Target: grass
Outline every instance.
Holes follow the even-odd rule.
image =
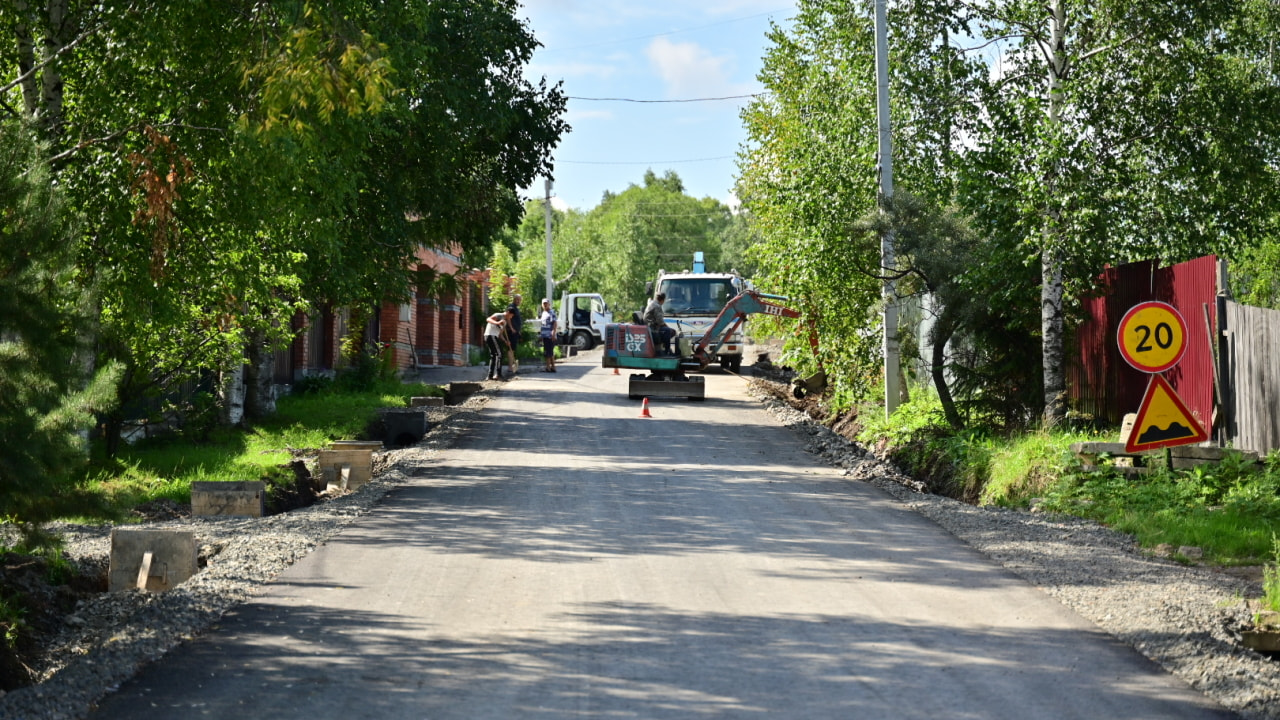
[[[980,430],[956,432],[947,427],[934,400],[922,397],[903,407],[886,422],[871,416],[860,439],[866,444],[884,446],[890,458],[934,491],[973,503],[1026,508],[1033,500],[1040,500],[1042,509],[1085,517],[1134,536],[1143,548],[1162,544],[1201,547],[1207,561],[1220,564],[1259,564],[1274,556],[1280,565],[1280,550],[1274,539],[1280,531],[1280,454],[1273,455],[1261,468],[1234,452],[1217,465],[1204,465],[1188,470],[1162,469],[1140,478],[1127,478],[1111,467],[1087,471],[1068,449],[1073,442],[1102,439],[1095,433],[1064,430],[1022,432],[1003,436]],[[1271,591],[1280,606],[1280,577],[1273,578]]]
[[[10,649],[14,648],[21,634],[26,630],[25,613],[20,604],[18,598],[7,598],[0,595],[0,636],[5,644]]]
[[[1273,535],[1272,539],[1273,549],[1273,562],[1265,566],[1263,580],[1264,592],[1263,603],[1266,609],[1273,611],[1280,612],[1280,539]]]
[[[315,392],[286,396],[278,401],[276,414],[247,429],[225,428],[214,431],[207,439],[198,442],[180,435],[148,440],[123,449],[113,462],[99,462],[91,486],[112,498],[113,506],[124,508],[149,501],[165,499],[181,503],[189,502],[191,482],[265,480],[275,485],[293,480],[291,473],[279,467],[289,463],[295,451],[316,450],[335,440],[357,439],[383,407],[405,407],[412,396],[443,395],[443,389],[419,383],[407,384],[387,380],[363,391],[342,390],[339,386],[325,386]]]

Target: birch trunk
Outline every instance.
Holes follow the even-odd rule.
[[[244,369],[244,416],[251,420],[258,420],[274,414],[276,410],[274,390],[275,354],[268,345],[264,333],[254,332],[250,336],[246,354],[246,363]]]
[[[20,82],[24,104],[24,111],[28,120],[36,118],[39,110],[39,73],[30,73],[36,64],[35,51],[35,41],[32,33],[33,29],[28,23],[30,6],[26,0],[16,0],[15,10],[18,18],[15,28],[19,74],[26,78]]]
[[[1045,213],[1041,253],[1042,273],[1041,299],[1042,307],[1042,348],[1044,392],[1044,424],[1051,428],[1065,417],[1065,335],[1063,306],[1064,290],[1063,285],[1061,213],[1055,196],[1058,189],[1058,158],[1052,149],[1044,171]],[[1067,68],[1065,41],[1066,29],[1066,0],[1051,0],[1051,45],[1049,49],[1047,126],[1049,138],[1059,138],[1063,107],[1062,84]]]
[[[43,104],[43,112],[40,118],[42,126],[52,134],[60,133],[63,122],[63,81],[58,68],[59,61],[55,58],[41,70],[41,97]],[[48,31],[45,38],[41,61],[49,60],[57,56],[69,39],[69,26],[67,14],[68,0],[48,0]]]

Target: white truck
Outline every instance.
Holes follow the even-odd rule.
[[[588,351],[604,341],[605,326],[613,322],[613,317],[606,304],[602,295],[594,293],[566,293],[561,297],[557,320],[557,343],[563,345],[571,345],[579,351]]]
[[[646,284],[647,297],[654,297],[657,292],[665,294],[663,308],[666,323],[676,331],[675,342],[696,342],[714,322],[717,316],[727,303],[751,285],[735,272],[723,273],[707,273],[703,252],[694,253],[692,269],[674,272],[659,271],[656,282]],[[728,337],[711,361],[732,372],[740,372],[744,349],[744,335],[740,328]]]

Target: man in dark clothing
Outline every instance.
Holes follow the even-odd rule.
[[[661,344],[663,354],[672,355],[671,341],[676,332],[665,323],[665,315],[662,305],[666,298],[665,293],[658,293],[649,303],[644,312],[643,319],[650,329],[656,344]]]

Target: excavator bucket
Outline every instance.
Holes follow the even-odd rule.
[[[798,378],[793,381],[793,397],[797,399],[801,399],[807,395],[813,393],[820,393],[827,387],[827,377],[825,371],[819,371],[805,378]]]

